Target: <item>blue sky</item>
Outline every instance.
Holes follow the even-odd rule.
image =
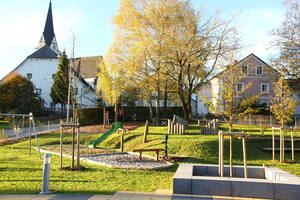
[[[69,53],[71,48],[71,32],[73,31],[77,36],[76,40],[75,53],[76,57],[101,55],[105,56],[113,39],[113,27],[111,24],[111,18],[115,15],[121,0],[52,0],[52,4],[54,23],[54,28],[60,50],[65,50]],[[1,57],[0,62],[0,79],[24,60],[29,55],[35,51],[39,40],[43,30],[49,4],[49,0],[0,0],[0,53]],[[283,19],[285,8],[282,0],[192,0],[194,8],[198,10],[204,8],[209,15],[216,11],[220,11],[227,15],[232,15],[239,14],[236,19],[241,35],[242,43],[244,47],[241,52],[241,57],[253,53],[267,61],[270,55],[275,54],[274,50],[268,48],[271,37],[269,32],[279,25]]]

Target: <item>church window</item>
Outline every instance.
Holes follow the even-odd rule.
[[[32,79],[32,73],[27,73],[27,79],[30,80]]]
[[[36,90],[36,94],[41,95],[42,91],[42,89],[38,88]]]

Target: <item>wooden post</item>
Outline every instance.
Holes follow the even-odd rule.
[[[71,169],[74,169],[75,161],[75,130],[73,126],[72,129],[72,158]]]
[[[292,159],[293,163],[295,161],[294,154],[294,140],[293,133],[294,135],[294,130],[292,130],[291,133],[291,145]]]
[[[31,128],[32,122],[29,116],[29,155],[31,155],[31,145],[32,147],[31,138]]]
[[[272,128],[272,159],[275,160],[275,135],[273,127]]]
[[[122,153],[124,150],[124,131],[123,133],[122,131],[121,136],[120,149]]]
[[[218,162],[219,160],[218,165],[218,169],[219,167],[218,171],[218,175],[221,176],[221,136],[222,132],[220,131],[218,136],[219,138],[219,146],[218,151],[219,149],[218,154]]]
[[[173,134],[176,135],[176,123],[173,122]]]
[[[244,135],[242,139],[243,145],[243,150],[244,164],[244,175],[246,179],[248,176],[247,165],[247,161],[246,146],[246,140]]]
[[[186,126],[182,125],[182,134],[185,134],[185,127]]]
[[[61,124],[60,129],[60,169],[62,169],[63,163],[63,158],[62,160],[63,154],[63,128]]]
[[[233,139],[231,135],[230,137],[230,155],[229,159],[230,163],[230,177],[234,176],[233,175],[233,171],[232,158],[232,139]]]
[[[172,120],[168,119],[168,134],[171,134],[171,121]]]
[[[284,134],[284,129],[282,129],[282,155],[283,163],[285,160],[285,147]]]
[[[176,135],[179,135],[179,123],[176,123]]]
[[[148,124],[149,122],[150,121],[146,120],[144,131],[144,136],[143,143],[146,143],[147,141],[148,129],[149,131]]]
[[[79,170],[80,166],[80,133],[79,128],[80,130],[79,125],[76,130],[77,136],[77,167]]]
[[[174,126],[172,120],[170,123],[170,134],[174,134]]]
[[[106,113],[106,109],[104,106],[103,111],[103,129],[107,128],[106,127],[106,116],[105,111]]]
[[[225,176],[224,175],[224,136],[222,133],[221,138],[221,177]]]
[[[280,162],[284,161],[283,160],[283,145],[282,134],[282,130],[280,127]]]

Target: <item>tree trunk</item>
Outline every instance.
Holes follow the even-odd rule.
[[[160,105],[159,94],[156,99],[156,108],[155,117],[158,118],[160,117]]]
[[[182,92],[178,92],[182,106],[183,111],[184,115],[184,117],[186,120],[190,120],[192,116],[191,110],[192,112],[191,105],[191,95],[190,93],[187,99],[188,99],[187,103],[184,98],[184,94]]]
[[[118,120],[118,104],[119,103],[115,102],[115,108],[114,106],[115,116],[115,122],[119,121]]]
[[[151,100],[147,101],[149,102],[148,105],[149,103],[149,108],[150,118],[152,122],[153,117],[152,104]]]
[[[232,133],[233,124],[232,121],[233,121],[232,117],[229,117],[229,132]]]
[[[168,93],[165,89],[164,94],[164,109],[167,110],[168,94]]]

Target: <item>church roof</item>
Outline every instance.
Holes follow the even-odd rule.
[[[45,25],[43,33],[45,42],[47,46],[50,46],[52,42],[55,35],[54,32],[53,20],[52,13],[52,9],[51,0],[50,2],[48,12]]]
[[[58,54],[52,50],[49,46],[45,45],[45,46],[39,49],[32,54],[27,57],[29,58],[57,58],[58,56]]]

